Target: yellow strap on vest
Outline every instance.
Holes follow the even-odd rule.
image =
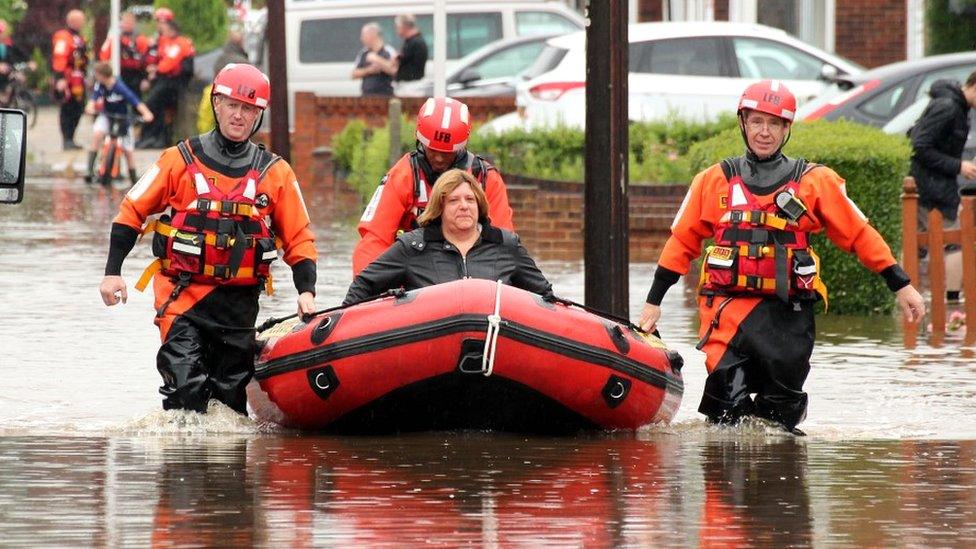
[[[749,245],[739,245],[738,249],[740,257],[754,258],[765,258],[774,257],[775,253],[775,249],[774,246],[763,246],[759,247],[759,255],[755,256],[749,255],[750,247]]]
[[[270,272],[265,282],[265,289],[266,295],[270,296],[274,294],[273,278]]]
[[[786,219],[770,213],[764,211],[761,222],[765,225],[771,227],[781,230],[785,229],[785,228],[788,223]]]
[[[222,209],[225,203],[232,205],[229,214],[234,215],[241,215],[251,217],[258,217],[258,212],[257,208],[249,204],[230,201],[211,200],[209,204],[210,208],[202,209],[198,207],[198,211],[211,211],[220,213],[224,213]]]
[[[179,231],[170,225],[163,222],[154,221],[149,225],[152,225],[152,229],[166,237],[171,238]],[[211,233],[205,235],[205,244],[212,246],[216,246],[217,236]],[[233,247],[235,240],[234,238],[229,238],[227,245],[229,247]],[[277,247],[280,247],[280,241],[276,236],[275,241]],[[257,239],[253,239],[252,246],[257,244]],[[146,229],[144,230],[144,234],[150,230],[148,224]]]
[[[163,268],[162,260],[156,259],[146,267],[136,284],[135,287],[140,292],[144,291],[152,277]]]
[[[766,291],[774,291],[776,286],[776,282],[775,278],[759,278],[759,286],[752,285],[752,286],[747,285],[748,279],[751,278],[756,279],[756,277],[748,277],[740,274],[737,278],[736,286],[752,289]]]

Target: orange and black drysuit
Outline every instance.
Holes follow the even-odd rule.
[[[162,341],[156,364],[163,378],[163,407],[206,411],[209,398],[216,398],[241,413],[246,413],[245,388],[253,373],[254,327],[258,311],[258,297],[262,288],[270,288],[268,264],[277,256],[275,238],[280,241],[284,259],[291,267],[296,290],[314,293],[317,257],[309,219],[295,174],[286,162],[248,141],[240,143],[227,142],[216,130],[167,149],[128,193],[113,224],[105,275],[119,275],[122,263],[140,233],[153,232],[153,251],[158,260],[146,271],[152,275],[158,324]],[[166,214],[146,224],[148,217],[166,210]],[[137,288],[149,280],[146,274]]]
[[[85,78],[89,60],[88,46],[84,38],[76,31],[69,28],[57,30],[52,37],[52,50],[51,65],[54,83],[63,80],[67,83],[64,93],[57,98],[60,102],[59,121],[63,140],[66,145],[72,144],[75,131],[83,113],[85,98]]]
[[[357,228],[362,238],[353,251],[353,276],[357,275],[391,246],[400,231],[406,232],[417,228],[416,220],[426,207],[434,183],[439,175],[433,172],[423,153],[414,151],[405,155],[392,167],[381,181],[364,211]],[[453,167],[467,170],[482,184],[489,206],[489,216],[491,225],[514,232],[512,209],[509,204],[505,184],[497,169],[481,157],[464,150],[457,158]]]
[[[815,335],[813,303],[827,294],[819,275],[819,260],[809,245],[809,235],[822,231],[841,249],[857,254],[862,265],[883,276],[892,292],[910,283],[881,236],[846,194],[845,181],[829,168],[778,155],[768,161],[759,161],[752,153],[718,163],[695,176],[672,226],[672,233],[662,252],[647,302],[658,306],[668,288],[690,269],[691,262],[701,254],[704,240],[716,239],[703,256],[699,303],[701,341],[699,346],[706,354],[707,379],[699,411],[715,422],[733,422],[745,415],[757,415],[780,423],[791,431],[805,416],[808,397],[801,389],[808,373]],[[807,208],[794,220],[776,202],[788,203],[791,195]]]
[[[120,36],[120,76],[122,80],[137,96],[141,97],[140,83],[146,78],[146,55],[149,50],[149,41],[146,36],[132,32],[123,32]],[[99,52],[99,61],[111,61],[114,37],[109,36],[103,44]]]

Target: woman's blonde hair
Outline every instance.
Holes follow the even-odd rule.
[[[489,206],[485,193],[477,179],[467,171],[456,169],[451,169],[441,175],[435,182],[427,207],[419,217],[417,221],[420,226],[425,226],[440,220],[443,213],[446,197],[456,190],[460,185],[467,183],[474,194],[478,207],[478,222],[487,223],[489,214]]]

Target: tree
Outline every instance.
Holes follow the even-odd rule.
[[[976,46],[976,0],[927,0],[925,17],[927,42],[926,53],[930,55],[964,51],[972,51]]]
[[[155,0],[154,7],[167,7],[172,10],[181,32],[193,40],[195,48],[198,53],[207,51],[224,43],[226,36],[228,23],[227,16],[228,8],[224,0]]]
[[[4,20],[10,25],[16,25],[23,17],[27,10],[27,4],[25,0],[0,0],[0,19]]]

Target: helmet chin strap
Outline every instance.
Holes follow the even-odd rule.
[[[415,144],[416,150],[420,153],[425,163],[432,173],[434,173],[427,156],[428,149],[423,143],[416,139]],[[456,166],[462,158],[466,157],[467,151],[466,147],[456,152],[453,160],[452,161],[451,167]]]

